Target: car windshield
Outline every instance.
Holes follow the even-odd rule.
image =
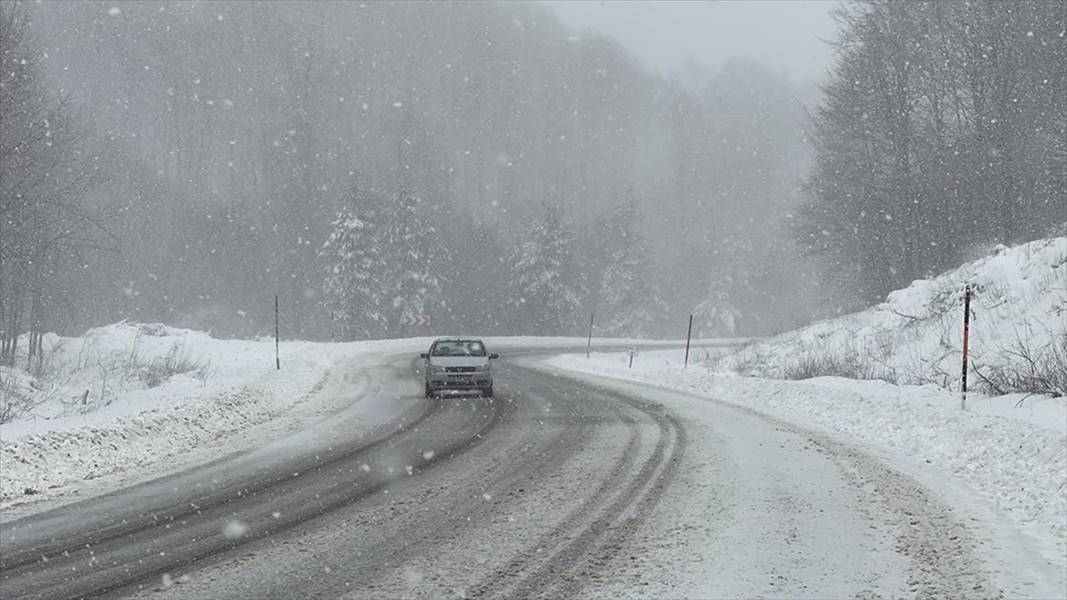
[[[484,347],[481,342],[468,340],[458,340],[454,341],[440,341],[435,344],[431,352],[431,356],[485,356],[486,352]]]

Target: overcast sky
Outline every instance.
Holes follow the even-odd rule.
[[[615,38],[650,66],[665,72],[679,69],[688,58],[710,67],[716,67],[730,57],[743,57],[755,59],[777,70],[785,70],[797,82],[809,79],[820,80],[831,60],[831,51],[822,40],[833,38],[835,28],[829,13],[837,1],[765,0],[702,2],[695,1],[545,0],[568,26],[578,30],[591,29]]]

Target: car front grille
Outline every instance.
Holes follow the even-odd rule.
[[[448,373],[467,373],[476,371],[476,367],[467,367],[462,366],[458,367],[446,367],[445,370]]]

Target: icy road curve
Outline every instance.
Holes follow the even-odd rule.
[[[389,384],[412,405],[399,419],[363,436],[303,436],[270,461],[250,452],[222,458],[187,471],[0,525],[0,595],[4,598],[73,598],[103,595],[168,598],[619,597],[999,597],[966,527],[918,483],[853,448],[727,405],[688,411],[685,398],[664,408],[663,393],[635,386],[611,389],[538,370],[534,356],[514,354],[499,364],[497,398],[420,399],[410,357],[398,357]]]

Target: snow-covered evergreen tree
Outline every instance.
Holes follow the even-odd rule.
[[[706,299],[694,308],[694,337],[730,337],[736,335],[743,315],[740,309],[736,306],[731,297],[731,290],[735,282],[733,277],[726,275],[713,275],[709,285]]]
[[[386,268],[382,283],[384,293],[389,300],[388,320],[393,333],[403,333],[399,322],[406,315],[427,315],[440,314],[445,305],[442,290],[440,273],[449,262],[448,249],[441,236],[432,226],[422,210],[420,198],[403,190],[395,194],[390,203],[382,239],[386,253]]]
[[[581,307],[578,281],[572,247],[572,234],[563,224],[556,208],[548,206],[542,219],[534,228],[528,240],[514,247],[509,257],[513,290],[507,304],[515,316],[515,328],[525,333],[535,333],[541,335],[557,335],[565,333],[565,326],[574,322]]]
[[[639,215],[636,202],[632,199],[613,209],[596,224],[597,253],[596,260],[589,261],[596,266],[591,283],[595,311],[599,314],[597,329],[597,334],[640,337],[647,334],[656,317],[656,313],[664,310],[655,288],[650,282],[648,261],[649,253],[646,240],[635,228]]]
[[[387,261],[383,251],[380,234],[383,207],[376,195],[360,190],[353,190],[349,195],[348,204],[332,222],[332,231],[320,254],[329,268],[324,283],[324,300],[330,316],[336,327],[335,337],[342,339],[362,339],[379,337],[388,331],[389,323],[388,317],[390,306],[386,301],[382,284],[387,271]]]
[[[333,320],[340,328],[338,335],[346,340],[414,333],[403,329],[401,322],[404,315],[438,315],[444,305],[439,273],[449,261],[448,248],[424,216],[419,198],[405,191],[400,191],[387,200],[372,192],[354,191],[350,196],[347,207],[335,219],[332,232],[321,253],[330,268],[323,288],[327,306]]]
[[[691,312],[694,316],[693,335],[699,337],[731,337],[746,329],[751,330],[759,325],[756,307],[761,298],[753,287],[749,278],[756,269],[756,265],[748,266],[747,262],[760,255],[759,249],[754,247],[749,239],[728,236],[721,241],[707,261],[708,265],[704,282],[704,292]]]

